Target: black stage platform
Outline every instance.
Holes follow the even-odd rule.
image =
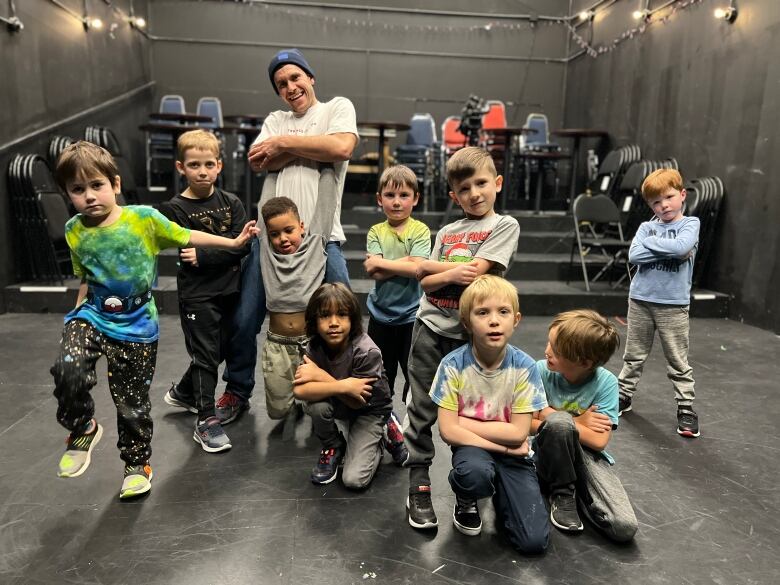
[[[320,488],[307,481],[318,448],[305,419],[300,422],[294,444],[282,442],[280,430],[266,417],[261,383],[248,415],[226,428],[235,446],[228,454],[208,455],[191,439],[193,417],[173,412],[161,399],[169,384],[183,372],[187,359],[176,316],[163,316],[158,367],[151,393],[155,422],[153,491],[143,500],[121,504],[117,497],[123,471],[115,445],[114,410],[107,392],[103,362],[94,395],[105,434],[84,477],[58,480],[55,470],[67,435],[56,423],[49,368],[57,352],[61,315],[0,314],[0,398],[2,450],[0,537],[0,584],[239,584],[456,583],[589,584],[593,583],[768,585],[780,582],[780,461],[779,340],[774,334],[723,319],[692,320],[691,360],[696,378],[702,438],[689,441],[676,435],[673,396],[658,347],[648,362],[641,391],[609,445],[641,525],[634,543],[623,547],[611,544],[589,527],[577,537],[553,531],[547,555],[530,559],[517,554],[496,534],[491,503],[482,501],[483,534],[468,538],[452,529],[451,514],[454,498],[445,479],[449,468],[448,449],[438,439],[433,471],[434,502],[441,523],[437,533],[417,532],[408,525],[403,511],[408,475],[394,466],[387,455],[372,486],[364,493],[351,493],[337,482]],[[549,318],[525,318],[512,341],[536,357],[542,356]],[[619,368],[619,356],[608,365],[614,372]]]

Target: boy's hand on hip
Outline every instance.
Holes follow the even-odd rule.
[[[198,267],[197,253],[195,248],[184,248],[179,251],[179,255],[181,262],[189,264],[194,267]]]
[[[596,412],[597,405],[592,405],[585,411],[576,417],[578,422],[587,428],[595,432],[601,433],[610,431],[612,427],[612,423],[608,416],[601,413]]]

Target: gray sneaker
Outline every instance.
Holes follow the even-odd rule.
[[[205,451],[212,453],[224,451],[230,449],[232,445],[219,420],[215,415],[202,422],[196,422],[195,430],[193,435],[193,439],[200,444]]]
[[[177,384],[173,383],[171,387],[165,395],[163,400],[169,405],[187,410],[188,411],[197,414],[198,410],[195,404],[193,397],[189,397],[179,392]]]
[[[148,463],[143,465],[125,466],[123,482],[119,495],[120,499],[127,499],[139,496],[150,491],[153,474],[151,466]]]
[[[94,448],[101,438],[103,433],[103,427],[95,421],[95,427],[91,433],[85,434],[77,434],[73,431],[68,437],[66,450],[59,462],[58,477],[70,478],[79,476],[85,472],[91,461],[91,453]]]
[[[228,424],[238,419],[245,411],[249,410],[250,406],[249,402],[244,400],[231,392],[225,391],[221,397],[216,401],[215,408],[216,415],[222,425]]]

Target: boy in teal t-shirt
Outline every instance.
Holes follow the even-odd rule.
[[[618,422],[618,385],[616,376],[602,367],[615,351],[619,342],[617,331],[609,321],[594,311],[584,309],[561,313],[555,317],[549,328],[545,359],[536,362],[545,391],[548,406],[535,414],[530,430],[536,435],[534,445],[538,475],[543,488],[550,492],[550,520],[557,528],[569,532],[581,531],[583,526],[577,511],[578,506],[590,521],[610,539],[623,543],[632,539],[638,527],[637,520],[622,484],[611,468],[614,461],[605,449]]]
[[[76,477],[85,472],[90,463],[92,450],[102,436],[103,428],[94,418],[94,402],[89,392],[96,383],[95,365],[101,354],[107,358],[109,389],[117,409],[118,445],[125,468],[120,498],[134,497],[151,489],[152,470],[150,466],[152,426],[148,393],[154,373],[159,332],[157,310],[150,290],[156,276],[156,256],[163,248],[192,246],[230,249],[241,247],[257,232],[253,221],[247,224],[239,237],[231,239],[188,230],[168,220],[154,209],[140,206],[120,207],[116,201],[121,185],[115,161],[107,151],[91,143],[80,141],[65,149],[57,162],[56,178],[79,213],[66,224],[66,238],[71,251],[74,273],[82,279],[75,308],[66,315],[59,356],[51,370],[55,383],[54,394],[58,401],[57,420],[70,431],[66,451],[59,463],[59,477]]]
[[[369,315],[368,334],[380,349],[390,389],[392,394],[398,367],[402,370],[405,382],[401,400],[406,401],[409,387],[407,365],[411,346],[412,332],[423,290],[416,277],[417,265],[429,257],[431,249],[431,235],[428,226],[410,216],[419,199],[417,179],[413,171],[404,165],[396,165],[386,169],[380,177],[376,199],[386,216],[386,221],[372,226],[367,235],[367,258],[364,264],[367,273],[376,282],[367,299]],[[388,420],[387,428],[388,440],[386,444],[395,462],[402,465],[408,455],[397,418],[394,411]]]

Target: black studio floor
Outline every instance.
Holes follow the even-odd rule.
[[[117,497],[123,469],[115,446],[114,410],[107,393],[103,363],[95,397],[106,433],[85,476],[68,481],[55,477],[66,433],[56,423],[49,368],[57,351],[62,317],[57,315],[0,314],[0,457],[0,582],[4,584],[262,584],[432,583],[681,584],[775,584],[780,582],[780,460],[779,339],[774,334],[727,320],[692,320],[691,359],[696,379],[702,438],[688,441],[675,434],[674,401],[658,346],[648,363],[641,392],[609,445],[641,525],[634,544],[614,546],[586,525],[585,533],[569,537],[554,530],[546,556],[530,558],[519,555],[497,536],[490,502],[482,502],[483,534],[471,538],[454,531],[450,520],[454,498],[445,479],[449,468],[448,450],[437,437],[438,454],[433,467],[434,500],[440,522],[438,532],[417,532],[408,526],[403,509],[408,476],[386,458],[369,490],[353,494],[337,483],[317,488],[307,478],[318,448],[306,420],[300,421],[295,442],[286,444],[265,414],[261,384],[249,414],[227,428],[234,446],[228,454],[206,454],[192,439],[192,416],[175,413],[161,400],[165,390],[187,364],[176,317],[164,316],[152,402],[155,422],[153,491],[146,499],[121,504]],[[548,317],[525,318],[512,341],[536,357],[542,356]],[[618,371],[619,356],[608,365]]]

